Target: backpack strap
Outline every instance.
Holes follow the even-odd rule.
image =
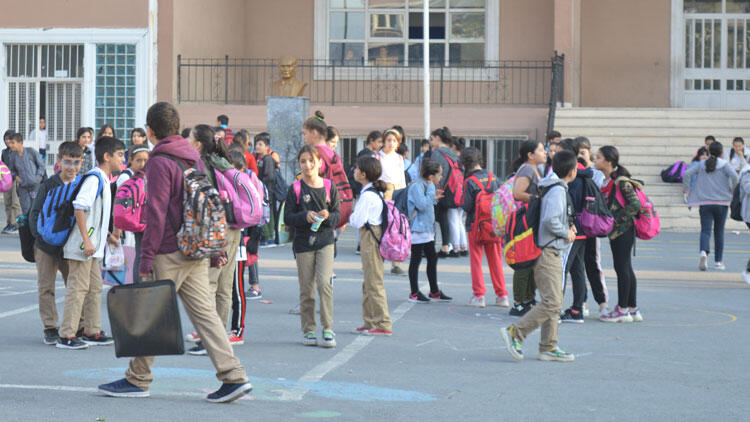
[[[323,181],[324,183],[324,187],[326,194],[326,199],[327,203],[331,203],[331,195],[332,183],[330,179],[325,178]]]
[[[489,192],[490,190],[491,185],[493,181],[493,176],[491,172],[489,172],[486,186],[482,184],[479,178],[475,175],[474,174],[467,179],[473,181],[474,181],[477,186],[485,192]]]
[[[301,190],[301,184],[300,180],[295,180],[293,183],[293,188],[296,198],[296,204],[298,205],[300,204]]]
[[[324,187],[326,194],[326,199],[327,203],[331,203],[331,195],[332,183],[330,179],[323,178]],[[293,183],[293,187],[295,194],[296,198],[296,202],[299,206],[300,202],[301,192],[301,180],[297,180]]]

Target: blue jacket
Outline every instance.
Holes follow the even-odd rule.
[[[434,207],[436,205],[435,194],[436,190],[435,185],[426,183],[422,178],[418,178],[407,187],[407,210],[411,232],[418,232],[427,233],[433,231],[435,222]]]

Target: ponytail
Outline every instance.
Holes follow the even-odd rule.
[[[708,150],[710,155],[705,164],[706,172],[710,173],[716,170],[717,162],[718,158],[722,155],[723,151],[723,147],[721,143],[716,141],[709,145]]]
[[[380,180],[375,180],[377,181],[372,182],[374,188],[378,191],[382,193],[384,193],[387,189],[387,185],[384,181]]]

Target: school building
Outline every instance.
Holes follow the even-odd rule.
[[[423,135],[422,86],[422,0],[134,0],[129,1],[37,0],[32,7],[22,2],[9,2],[0,18],[0,101],[8,110],[0,115],[0,127],[29,133],[39,117],[46,117],[51,144],[73,139],[76,127],[112,124],[121,138],[132,128],[144,125],[146,107],[157,99],[178,103],[186,127],[201,122],[212,123],[218,114],[229,114],[231,128],[266,129],[265,101],[280,76],[275,59],[286,54],[298,58],[296,77],[308,85],[304,94],[311,100],[311,111],[320,108],[343,135],[340,151],[345,160],[351,159],[369,131],[402,124],[414,146]],[[623,118],[636,126],[645,118],[667,143],[673,140],[675,116],[684,116],[694,130],[679,134],[698,137],[711,127],[711,121],[695,122],[691,109],[724,122],[727,137],[746,116],[750,103],[750,1],[740,0],[430,0],[431,127],[445,126],[482,149],[489,167],[499,174],[505,171],[520,139],[542,139],[551,127],[571,136],[589,133],[594,141],[624,143],[612,125],[613,118]],[[645,137],[633,130],[636,141]]]

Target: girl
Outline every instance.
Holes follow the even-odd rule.
[[[710,251],[709,245],[712,225],[714,230],[715,258],[715,269],[724,270],[723,258],[724,228],[728,211],[728,207],[732,198],[733,190],[738,181],[737,173],[728,162],[721,158],[723,152],[723,148],[720,142],[713,142],[708,146],[709,158],[690,168],[685,173],[683,179],[683,189],[687,191],[688,201],[688,206],[698,205],[701,225],[699,267],[700,271],[705,271],[707,267],[707,256]],[[691,190],[687,182],[694,175],[696,175],[694,185]]]
[[[152,148],[147,140],[147,136],[145,130],[141,128],[132,129],[130,134],[131,142],[131,146],[136,145],[145,145],[149,148],[149,152]]]
[[[112,125],[107,123],[105,123],[100,129],[98,133],[97,138],[98,139],[105,136],[110,137],[114,137],[114,129]]]
[[[748,155],[750,155],[750,149],[746,148],[742,137],[735,137],[733,141],[733,147],[729,154],[729,163],[738,175],[740,173],[748,166]]]
[[[78,175],[82,175],[90,171],[94,166],[94,159],[92,149],[88,147],[91,144],[93,136],[93,129],[86,127],[82,127],[77,130],[76,136],[77,142],[83,150],[83,155],[81,169]]]
[[[278,237],[276,221],[278,221],[278,212],[276,206],[276,199],[274,195],[276,179],[275,178],[275,172],[277,169],[277,164],[270,152],[270,136],[267,132],[263,132],[256,135],[254,139],[255,158],[256,158],[258,170],[258,177],[266,186],[269,194],[268,201],[271,208],[271,220],[262,229],[263,240],[261,244],[264,246],[269,246],[273,244],[278,244]],[[280,200],[284,198],[277,198]]]
[[[701,165],[701,161],[705,160],[709,157],[708,148],[703,146],[698,149],[691,162],[687,167],[686,171],[693,167],[698,167]],[[689,178],[688,185],[688,189],[683,189],[684,198],[684,202],[687,203],[687,194],[693,187],[697,176],[694,174]],[[683,175],[683,181],[685,178]]]
[[[451,242],[453,249],[449,254],[449,257],[469,256],[467,233],[465,226],[466,214],[463,208],[459,207],[457,208],[449,208],[447,215],[449,220],[449,224],[451,235]],[[465,148],[465,141],[464,137],[454,138],[452,148],[459,158],[459,166],[461,166],[461,161],[460,159],[462,152]],[[461,170],[465,172],[465,167]]]
[[[452,148],[453,142],[453,138],[448,127],[444,127],[434,130],[431,134],[430,140],[432,151],[428,157],[440,163],[442,170],[442,177],[440,183],[436,188],[443,191],[450,175],[451,169],[448,159],[455,163],[458,163],[458,156]],[[441,231],[442,247],[438,254],[439,258],[447,258],[453,247],[450,241],[451,237],[451,230],[450,221],[448,217],[448,209],[455,208],[455,204],[449,204],[444,195],[442,200],[438,201],[438,205],[436,211],[436,218],[440,225]]]
[[[141,172],[145,172],[145,167],[149,157],[149,150],[146,144],[135,144],[130,147],[127,154],[130,158],[127,165],[127,169],[120,174],[116,181],[116,188],[119,189],[123,184],[137,173]],[[127,231],[124,232],[117,228],[113,228],[113,236],[119,239],[123,238],[122,242],[124,247],[133,246],[135,251],[134,260],[129,260],[127,271],[132,271],[132,278],[134,283],[140,282],[140,275],[137,270],[140,264],[141,244],[143,236],[143,232],[139,232],[135,233]],[[144,174],[139,177],[145,177]]]
[[[531,200],[539,195],[538,184],[541,177],[539,173],[539,166],[547,161],[547,156],[543,143],[536,141],[522,141],[519,151],[519,156],[510,167],[515,174],[515,182],[513,188],[514,200],[528,204]],[[533,267],[523,270],[515,271],[513,275],[513,286],[514,304],[510,311],[510,316],[522,316],[534,306],[536,285],[534,281]]]
[[[402,139],[401,133],[394,129],[390,129],[384,132],[384,144],[383,148],[379,153],[379,157],[382,170],[380,180],[384,182],[386,186],[386,190],[384,194],[385,200],[391,200],[395,190],[402,189],[406,187],[404,164],[402,156],[396,153]],[[391,274],[400,275],[404,275],[405,271],[400,266],[398,262],[392,262]]]
[[[409,185],[407,193],[407,214],[410,218],[409,220],[412,239],[411,250],[411,256],[409,268],[409,278],[411,290],[408,301],[418,303],[429,303],[431,299],[443,301],[449,301],[453,299],[446,295],[438,288],[437,279],[437,257],[435,248],[434,215],[435,205],[442,194],[435,189],[436,184],[440,181],[442,169],[436,161],[425,159],[422,164],[419,178]],[[427,259],[427,275],[430,286],[429,298],[425,297],[418,288],[418,273],[423,254]]]
[[[335,151],[337,147],[340,138],[338,130],[332,126],[328,126],[327,129],[326,143],[328,147]]]
[[[379,251],[379,242],[382,235],[382,214],[384,203],[383,194],[386,190],[385,182],[380,180],[382,170],[380,161],[373,157],[360,157],[357,161],[357,165],[354,171],[354,178],[363,185],[362,193],[350,218],[350,223],[353,227],[359,228],[362,264],[364,273],[363,288],[363,316],[364,324],[354,331],[358,334],[377,336],[392,336],[392,322],[389,314],[386,293],[383,281],[384,272],[383,261]]]
[[[495,306],[508,307],[509,304],[502,265],[501,243],[480,243],[479,238],[480,234],[478,229],[472,230],[475,215],[476,197],[482,191],[493,192],[499,188],[500,184],[497,180],[493,178],[487,170],[482,169],[479,152],[476,148],[470,147],[464,150],[461,155],[461,164],[466,171],[465,182],[465,194],[463,208],[467,215],[465,227],[468,232],[468,237],[473,295],[469,303],[470,306],[485,307],[485,295],[486,291],[482,266],[482,252],[483,248],[489,265],[492,282],[496,296]]]
[[[618,304],[613,311],[600,316],[600,320],[606,322],[641,322],[643,318],[636,304],[636,278],[632,267],[631,256],[635,240],[634,218],[640,213],[641,205],[634,188],[642,189],[642,184],[632,179],[628,170],[619,164],[619,152],[614,146],[604,146],[598,150],[595,160],[595,167],[604,173],[605,177],[604,186],[601,190],[615,219],[613,229],[609,236],[615,271],[617,276],[618,294]],[[616,198],[618,189],[625,201],[624,207]]]
[[[301,180],[290,186],[286,200],[284,222],[295,229],[293,248],[297,263],[300,291],[300,308],[301,326],[303,333],[303,344],[309,346],[317,346],[315,318],[315,298],[314,287],[317,286],[320,303],[320,322],[323,329],[321,347],[335,347],[336,343],[333,328],[333,297],[331,281],[334,257],[334,230],[340,219],[340,203],[337,189],[331,185],[327,191],[323,177],[319,175],[321,159],[317,148],[306,144],[298,153],[297,158],[301,173]],[[294,186],[298,183],[299,197]]]

